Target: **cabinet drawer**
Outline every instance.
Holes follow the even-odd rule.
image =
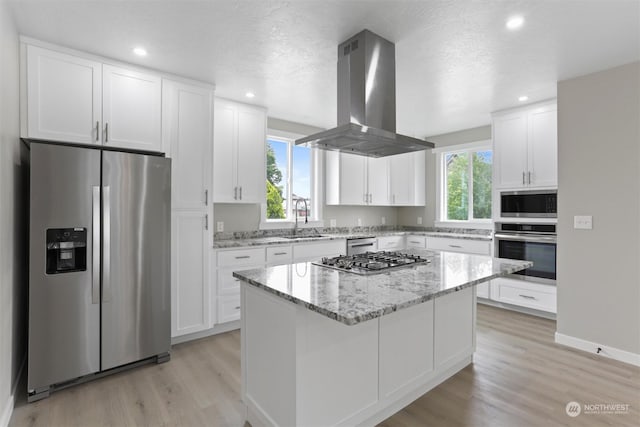
[[[489,297],[489,283],[482,283],[478,285],[477,284],[476,290],[478,299],[479,298],[483,298],[488,299]]]
[[[271,265],[274,265],[290,263],[292,259],[292,248],[290,245],[286,246],[266,247],[266,262]]]
[[[346,253],[346,240],[334,240],[319,242],[297,244],[293,246],[293,258],[295,261],[299,261],[319,258],[329,256],[335,256]]]
[[[223,323],[232,321],[239,320],[241,315],[241,301],[240,294],[235,295],[225,296],[218,298],[218,323]]]
[[[238,268],[232,269],[222,269],[218,270],[217,275],[217,295],[227,295],[239,292],[240,290],[240,279],[233,277],[233,271],[247,270],[255,268],[261,268],[263,265],[256,265],[252,266],[243,266]]]
[[[426,248],[426,237],[424,236],[413,235],[410,235],[406,236],[406,247],[409,249],[413,248],[424,249]]]
[[[384,250],[393,250],[404,249],[405,245],[405,236],[401,235],[396,236],[388,236],[378,237],[377,242],[377,247],[379,251]]]
[[[252,249],[243,249],[223,251],[218,251],[217,262],[217,268],[224,268],[233,266],[256,265],[264,264],[265,256],[264,248],[254,248]]]
[[[499,278],[492,281],[491,298],[498,301],[548,312],[556,313],[556,290],[555,286],[545,285],[504,278]]]
[[[490,241],[482,241],[452,238],[426,237],[426,247],[427,249],[467,253],[485,255],[490,255]]]

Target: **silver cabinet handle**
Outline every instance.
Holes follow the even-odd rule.
[[[462,248],[462,246],[456,245],[448,245],[449,247],[454,248]]]
[[[524,185],[526,183],[525,180],[525,173],[523,170],[522,175],[522,184]]]
[[[208,189],[205,189],[204,196],[205,196],[205,200],[204,202],[205,206],[208,206]]]
[[[372,195],[373,194],[369,193],[369,202],[371,205],[372,201]]]
[[[528,184],[531,184],[531,173],[529,170],[528,175]]]
[[[247,255],[246,255],[244,256],[236,256],[235,259],[247,259],[251,257]]]
[[[239,306],[235,306],[237,307],[234,307],[234,309],[238,310],[242,307]]]
[[[242,200],[242,186],[240,186],[239,189],[239,199]]]
[[[237,200],[238,187],[234,187],[234,200]]]
[[[367,194],[365,193],[363,193],[363,198],[365,205],[367,202]]]
[[[350,245],[351,248],[360,247],[372,246],[375,244],[373,243],[365,243],[361,244],[358,244]]]
[[[409,241],[409,243],[416,244],[421,244],[421,242],[417,241]]]
[[[287,252],[277,252],[275,253],[273,254],[275,255],[287,255]]]
[[[100,248],[101,244],[100,231],[100,186],[92,186],[93,194],[93,201],[92,206],[93,210],[92,215],[92,236],[93,241],[92,258],[92,304],[99,304],[100,300]]]
[[[94,140],[99,141],[99,121],[97,121],[96,124],[96,139]]]
[[[105,142],[108,142],[108,137],[109,133],[108,135],[109,130],[108,123],[105,124],[105,129],[104,133],[105,137]]]
[[[103,303],[110,302],[111,298],[110,263],[110,212],[110,186],[104,186],[103,189],[103,253],[103,282],[102,280]]]
[[[533,296],[526,295],[520,294],[518,295],[521,297],[527,299],[535,300],[537,299]]]
[[[205,230],[208,230],[208,214],[205,214]]]

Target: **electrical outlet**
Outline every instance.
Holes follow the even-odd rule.
[[[592,216],[574,216],[574,229],[592,229]]]
[[[358,218],[357,221],[357,226],[362,226],[362,222],[361,218]]]
[[[418,225],[422,225],[422,217],[417,217],[417,223]]]
[[[381,219],[381,224],[384,225],[386,224],[386,217],[382,216]]]
[[[336,219],[330,219],[330,227],[335,228],[336,226]]]
[[[218,221],[217,224],[217,232],[223,232],[224,230],[224,222],[222,221]]]

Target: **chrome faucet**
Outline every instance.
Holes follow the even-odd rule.
[[[296,199],[294,207],[295,211],[295,224],[293,232],[295,236],[297,231],[298,225],[298,205],[300,201],[304,201],[305,213],[305,224],[308,223],[308,207],[306,199],[302,198],[298,198],[300,199]]]

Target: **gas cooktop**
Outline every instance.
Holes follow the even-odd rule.
[[[335,269],[341,271],[349,272],[362,275],[366,275],[386,272],[393,269],[418,265],[431,262],[430,260],[416,255],[398,252],[384,251],[378,252],[368,252],[360,254],[339,256],[330,258],[324,258],[319,262],[313,262],[314,265]]]

